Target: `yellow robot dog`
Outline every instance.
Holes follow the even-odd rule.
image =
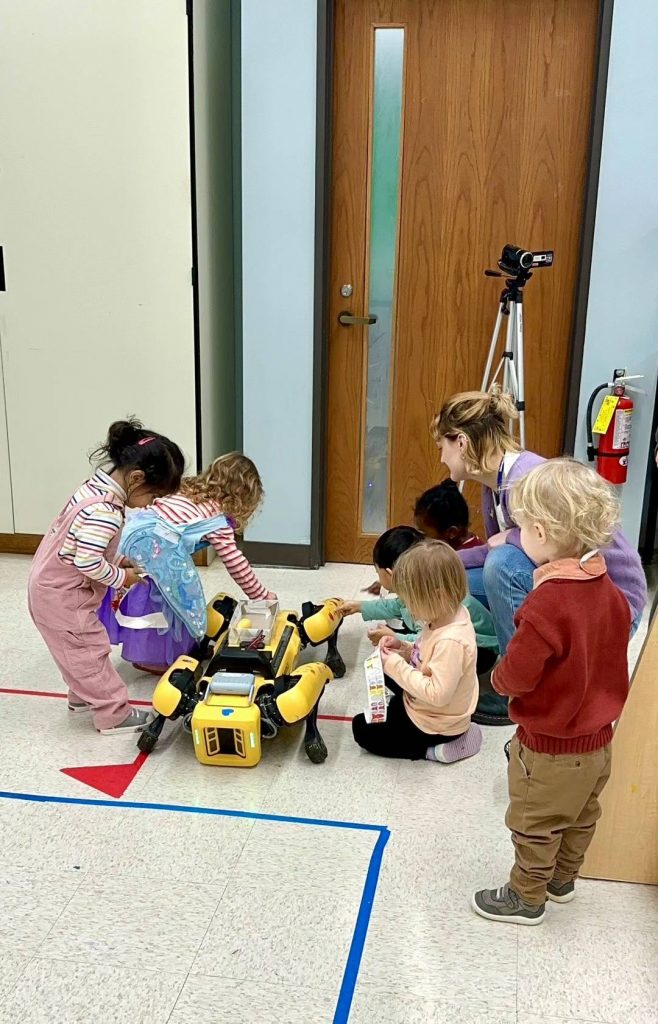
[[[156,717],[140,735],[138,749],[148,752],[153,751],[166,720],[183,717],[186,728],[191,732],[196,756],[203,765],[253,767],[261,760],[261,740],[274,738],[281,728],[305,721],[304,748],[311,762],[322,763],[328,754],[317,724],[318,705],[327,681],[345,674],[345,667],[337,648],[337,633],[341,620],[336,599],[320,605],[303,604],[301,617],[290,611],[280,611],[276,601],[240,602],[220,593],[209,603],[207,634],[194,656],[181,656],[160,679],[152,696]],[[316,646],[328,642],[326,662],[296,665],[299,654],[307,645]]]

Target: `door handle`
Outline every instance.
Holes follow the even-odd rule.
[[[343,326],[358,326],[373,325],[377,323],[378,319],[377,315],[372,314],[368,314],[365,316],[357,316],[353,315],[348,312],[341,312],[338,317],[338,322]]]

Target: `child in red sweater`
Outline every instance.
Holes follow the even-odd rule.
[[[605,562],[598,549],[609,544],[620,513],[616,495],[594,471],[570,459],[556,459],[539,465],[512,488],[509,504],[521,529],[521,546],[536,565],[534,587],[515,616],[516,631],[491,680],[495,691],[510,697],[509,714],[518,727],[511,744],[508,774],[510,800],[506,818],[515,848],[515,863],[508,883],[497,889],[479,891],[473,895],[472,908],[487,919],[527,925],[539,924],[543,920],[546,899],[566,903],[575,897],[574,885],[601,812],[598,798],[610,776],[612,724],[619,717],[628,693],[627,645],[632,616],[627,599],[608,577]]]

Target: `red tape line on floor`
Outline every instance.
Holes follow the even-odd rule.
[[[63,699],[67,699],[67,694],[47,691],[36,691],[24,689],[0,688],[0,694]],[[318,718],[322,720],[352,722],[352,716],[347,716],[325,715],[319,714]],[[151,702],[147,701],[131,700],[130,703],[135,706],[151,707]]]

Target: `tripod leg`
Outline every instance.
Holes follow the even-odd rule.
[[[523,327],[523,311],[522,294],[516,306],[516,349],[517,371],[518,378],[517,387],[517,406],[519,410],[519,419],[520,439],[521,447],[525,449],[525,395],[524,372],[524,350]]]
[[[516,397],[513,390],[512,379],[515,344],[515,329],[516,325],[515,314],[515,305],[514,301],[510,301],[509,307],[509,315],[506,327],[506,337],[503,358],[504,362],[503,385],[503,391]],[[510,422],[510,433],[512,426]]]
[[[487,362],[483,377],[481,390],[486,392],[492,382],[490,378],[503,316],[504,314],[504,306],[502,302],[499,307],[490,345]]]

